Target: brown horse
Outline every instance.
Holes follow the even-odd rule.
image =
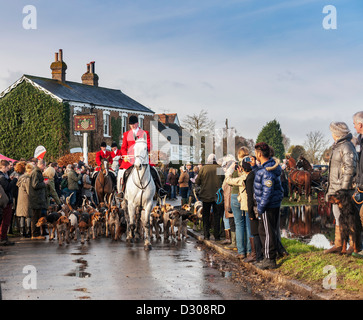
[[[290,201],[292,200],[293,188],[297,189],[299,196],[297,202],[300,202],[303,188],[305,192],[305,198],[308,199],[309,203],[311,202],[311,175],[309,171],[301,170],[297,169],[296,161],[290,156],[287,163],[288,179],[289,190],[290,194]],[[294,194],[294,198],[296,201],[296,191]]]
[[[311,175],[312,184],[318,187],[319,186],[321,185],[322,180],[322,176],[321,171],[315,170],[313,170],[313,168],[308,160],[302,156],[300,156],[298,161],[297,164],[297,168],[302,168],[306,171],[309,171]]]
[[[102,163],[101,164],[99,173],[95,181],[95,192],[97,196],[98,200],[99,203],[104,201],[106,195],[107,200],[110,194],[111,195],[114,189],[114,183],[109,173],[109,164],[107,160],[108,159],[103,159]]]

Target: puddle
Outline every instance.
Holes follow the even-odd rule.
[[[87,272],[76,270],[75,272],[71,272],[64,275],[66,276],[70,276],[82,278],[87,278],[91,277],[91,274]]]
[[[72,261],[81,265],[77,265],[75,271],[70,272],[64,275],[66,276],[70,276],[82,278],[87,278],[91,277],[91,274],[87,272],[83,271],[87,268],[88,264],[88,262],[82,258],[77,259]]]
[[[82,264],[81,265],[80,269],[81,267],[83,270],[88,266],[88,262],[82,258],[74,260],[73,261],[73,262],[78,263]]]
[[[310,242],[314,235],[319,234],[325,236],[326,239],[330,239],[334,232],[334,217],[331,211],[324,207],[316,205],[311,206],[306,205],[300,206],[282,207],[280,211],[280,228],[282,236],[288,238],[296,238],[305,242]]]
[[[212,251],[206,251],[205,255],[203,259],[204,264],[203,268],[207,269],[204,275],[205,283],[206,283],[205,292],[218,296],[225,296],[229,298],[231,297],[238,300],[244,298],[246,293],[257,299],[262,299],[262,296],[258,293],[256,287],[254,290],[254,283],[252,278],[254,278],[249,271],[245,271],[239,264],[230,261],[226,261],[224,257]],[[223,283],[222,287],[219,286]]]

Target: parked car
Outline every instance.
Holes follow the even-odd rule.
[[[313,165],[313,170],[320,171],[320,169],[322,173],[324,173],[328,170],[329,166],[327,165]]]

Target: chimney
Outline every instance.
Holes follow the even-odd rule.
[[[63,62],[63,52],[60,48],[58,53],[55,53],[55,61],[51,64],[50,68],[52,71],[52,79],[64,82],[66,81],[66,73],[67,67],[66,63]]]
[[[82,84],[89,85],[93,86],[98,87],[98,82],[99,78],[97,74],[95,74],[95,61],[93,61],[88,64],[87,65],[87,71],[86,73],[82,75]]]
[[[90,71],[93,75],[95,72],[94,73],[95,69],[95,61],[91,61],[93,62],[90,62],[91,71]]]

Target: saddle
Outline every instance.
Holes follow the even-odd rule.
[[[150,167],[150,172],[156,187],[156,190],[160,197],[166,194],[166,192],[162,187],[160,178],[155,168],[151,166]],[[128,178],[131,172],[134,167],[134,165],[132,165],[127,169],[125,170],[123,178],[123,183],[121,192],[124,194],[127,181]]]
[[[90,175],[91,179],[92,185],[95,185],[95,182],[100,171],[95,171]],[[109,170],[109,174],[112,180],[114,185],[116,185],[117,178],[115,172],[113,170]]]

